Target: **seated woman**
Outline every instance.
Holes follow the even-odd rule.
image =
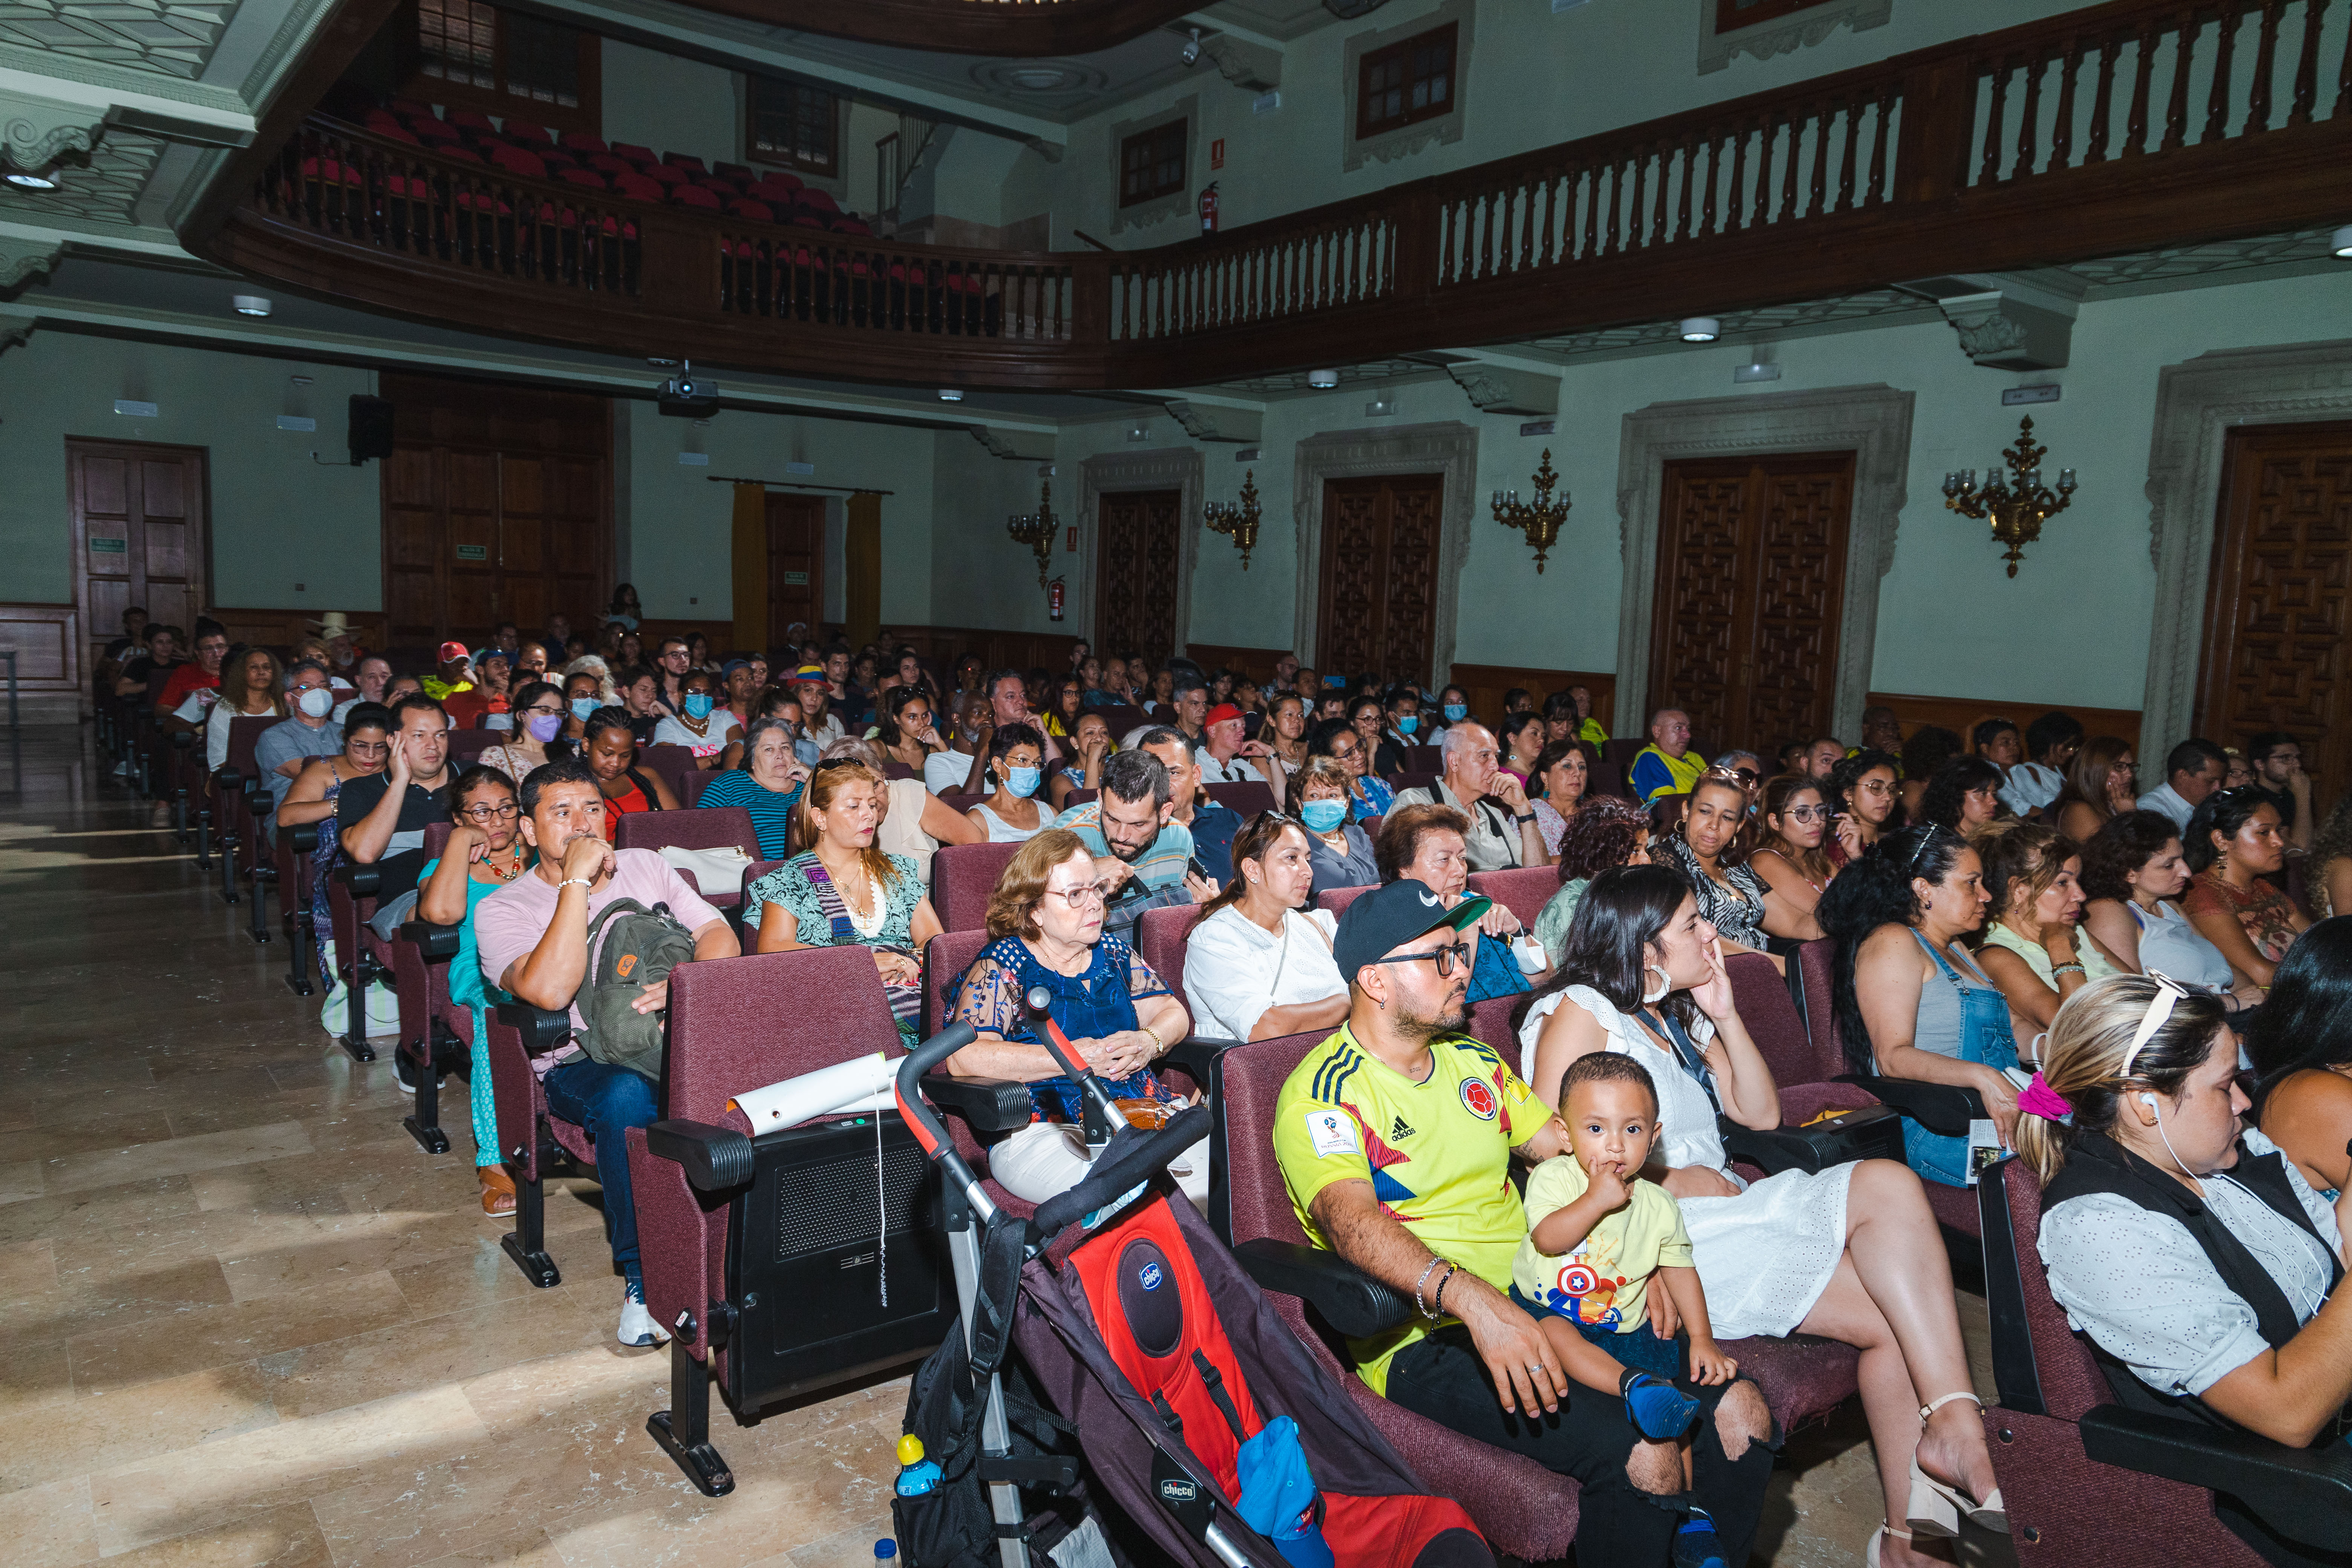
[[[1719,942],[1682,877],[1661,866],[1602,870],[1583,898],[1558,975],[1516,1017],[1526,1082],[1540,1100],[1557,1103],[1569,1064],[1597,1050],[1622,1053],[1645,1066],[1660,1095],[1660,1134],[1648,1173],[1678,1197],[1716,1340],[1807,1332],[1854,1345],[1887,1512],[1864,1553],[1878,1568],[1918,1568],[1941,1561],[1911,1549],[1913,1533],[1955,1534],[1960,1509],[1987,1528],[2007,1529],[1983,1428],[1975,1404],[1945,1247],[1917,1177],[1889,1161],[1846,1162],[1814,1174],[1790,1170],[1748,1186],[1732,1169],[1718,1131],[1717,1115],[1759,1131],[1780,1125],[1779,1089],[1739,1016]]]
[[[2001,716],[1979,721],[1971,732],[1973,754],[1995,767],[2000,785],[2006,785],[2010,770],[2024,759],[2021,734],[2014,721]]]
[[[803,767],[813,767],[820,753],[813,742],[807,739],[803,712],[794,688],[771,685],[761,688],[752,702],[753,722],[762,719],[780,720],[785,724],[793,755]],[[744,740],[740,735],[722,750],[717,770],[730,771],[741,767],[746,748]],[[640,718],[636,725],[648,735],[658,727],[658,715],[650,730]],[[652,744],[650,738],[640,744]]]
[[[1305,764],[1308,752],[1307,733],[1310,722],[1304,700],[1294,693],[1275,691],[1265,708],[1265,721],[1255,738],[1263,741],[1272,753],[1272,764],[1282,770],[1284,793],[1287,791],[1288,780]]]
[[[2175,901],[2189,882],[2178,828],[2162,814],[2134,809],[2113,816],[2083,848],[2082,887],[2086,900],[2082,926],[2126,973],[2160,972],[2179,982],[2231,995],[2232,978],[2228,959],[2192,925]],[[2249,987],[2229,1005],[2248,1005],[2260,1000],[2260,992]]]
[[[2334,1442],[2352,1381],[2352,1292],[2332,1289],[2347,1263],[2345,1200],[2326,1201],[2264,1131],[2241,1129],[2249,1102],[2237,1085],[2238,1056],[2219,1001],[2132,974],[2106,979],[2070,1002],[2053,1031],[2039,1082],[2030,1088],[2019,1146],[2044,1189],[2038,1245],[2052,1294],[2089,1344],[2118,1404],[2142,1413],[2252,1432],[2294,1447]],[[2263,1553],[2271,1562],[2315,1563],[2322,1557]]]
[[[1588,742],[1572,739],[1547,743],[1532,763],[1528,788],[1533,813],[1551,865],[1558,862],[1561,839],[1569,822],[1584,803],[1597,755]]]
[[[1022,842],[1040,832],[1049,822],[1034,797],[1042,783],[1045,742],[1035,728],[1026,723],[1010,723],[995,729],[988,743],[988,796],[966,814],[991,843]]]
[[[548,748],[563,734],[568,718],[560,689],[549,681],[531,679],[522,682],[512,694],[511,725],[506,740],[479,752],[478,763],[498,769],[519,786],[523,777],[555,756]]]
[[[1026,1011],[1025,994],[1042,984],[1053,996],[1047,1013],[1086,1069],[1100,1080],[1135,1123],[1158,1121],[1177,1103],[1150,1067],[1190,1029],[1186,1008],[1123,939],[1102,931],[1105,904],[1092,855],[1075,832],[1049,827],[1020,847],[992,895],[986,922],[992,941],[948,992],[948,1020],[972,1024],[980,1037],[944,1064],[952,1076],[1025,1081],[1037,1121],[990,1149],[990,1174],[1015,1196],[1034,1205],[1066,1189],[1087,1172],[1080,1091],[1045,1046]],[[1206,1138],[1169,1167],[1189,1196],[1204,1201],[1209,1175]]]
[[[659,774],[638,768],[634,733],[626,710],[617,707],[598,708],[586,721],[580,755],[596,777],[604,803],[604,835],[615,842],[620,820],[625,816],[649,811],[682,810],[682,803]]]
[[[235,718],[288,717],[284,684],[276,657],[267,648],[253,647],[224,661],[218,689],[192,691],[171,717],[203,727],[208,775],[226,766],[229,738]]]
[[[1929,823],[1969,838],[1994,821],[2000,808],[1998,795],[2004,780],[1998,767],[1982,756],[1958,756],[1942,764],[1927,783],[1909,820],[1914,824]]]
[[[2079,881],[2083,858],[2077,846],[2040,824],[2013,822],[1993,826],[1969,841],[1979,855],[1989,914],[1979,952],[1979,964],[2010,1002],[2014,1037],[2027,1039],[2048,1029],[2063,1002],[2090,982],[2129,971],[2090,933],[2078,929],[2085,900]]]
[[[2059,795],[2044,811],[2044,818],[2076,843],[2087,842],[2109,818],[2137,808],[2136,762],[2129,743],[2115,736],[2098,736],[2085,742],[2074,754]]]
[[[2011,1143],[2017,1115],[2017,1087],[2006,1075],[2018,1058],[2008,1001],[1961,947],[1958,939],[1982,925],[1988,901],[1979,854],[1955,835],[1929,825],[1890,835],[1843,871],[1816,908],[1821,925],[1837,942],[1833,972],[1833,1004],[1849,1065],[1854,1072],[1955,1085],[1978,1091],[2005,1145]],[[1967,1185],[1967,1139],[1931,1133],[1906,1117],[1903,1124],[1906,1163],[1923,1177],[1948,1185]]]
[[[482,1210],[489,1215],[515,1213],[517,1194],[501,1159],[487,1042],[488,1009],[512,999],[482,979],[472,915],[480,901],[525,873],[537,858],[520,833],[517,788],[506,773],[494,767],[478,764],[461,773],[452,787],[452,831],[442,853],[424,868],[415,912],[419,921],[458,928],[457,949],[446,972],[450,1003],[474,1011],[475,1018],[467,1082]]]
[[[2261,1129],[2330,1203],[2352,1184],[2352,918],[2334,917],[2313,925],[2279,964],[2267,1000],[2245,1025],[2242,1044],[2256,1075],[2254,1117]]]
[[[921,952],[941,928],[914,861],[878,850],[874,842],[887,796],[884,779],[863,763],[843,758],[822,761],[808,783],[793,841],[797,852],[781,867],[752,881],[745,890],[746,922],[758,925],[757,952],[766,953],[814,947],[861,945],[871,949],[904,1040],[915,1044],[920,1012]]]
[[[2310,921],[2268,878],[2282,868],[2285,853],[2277,809],[2260,790],[2219,791],[2197,806],[2184,836],[2185,860],[2193,877],[2182,908],[2195,927],[2230,961],[2236,983],[2268,987],[2281,961]]]
[[[1805,774],[1780,774],[1764,784],[1760,802],[1761,841],[1748,861],[1748,868],[1791,910],[1811,918],[1821,896],[1837,872],[1822,847],[1829,835],[1827,801],[1821,785]]]
[[[1072,744],[1063,759],[1065,764],[1055,769],[1047,782],[1048,802],[1056,815],[1070,807],[1072,792],[1081,789],[1100,792],[1103,766],[1117,749],[1107,721],[1097,712],[1088,711],[1078,718],[1073,731]]]
[[[1507,716],[1496,734],[1501,752],[1500,766],[1520,781],[1523,789],[1532,790],[1540,786],[1534,782],[1540,776],[1539,761],[1545,748],[1543,721],[1531,711]]]
[[[1366,741],[1362,724],[1334,719],[1319,721],[1308,737],[1308,755],[1328,757],[1339,763],[1349,775],[1349,820],[1358,824],[1382,817],[1394,806],[1395,789],[1370,770],[1376,741]],[[1365,711],[1377,717],[1379,710],[1376,701],[1362,705]]]
[[[704,787],[697,804],[703,808],[742,806],[750,812],[763,859],[782,860],[792,856],[793,808],[798,800],[810,772],[793,753],[793,727],[782,719],[756,718],[746,731],[742,766],[716,773]]]
[[[1375,847],[1381,884],[1409,878],[1423,882],[1451,909],[1464,899],[1469,869],[1465,836],[1470,825],[1467,816],[1451,806],[1423,804],[1402,806],[1388,816]],[[1539,980],[1549,973],[1549,966],[1538,953],[1532,969],[1519,954],[1524,930],[1517,916],[1500,901],[1493,902],[1476,924],[1483,940],[1476,943],[1466,1002],[1473,1005],[1498,996],[1522,993],[1529,987],[1531,975]]]
[[[1290,778],[1287,811],[1304,826],[1308,846],[1312,877],[1311,898],[1335,888],[1375,886],[1380,880],[1374,842],[1365,829],[1348,820],[1350,777],[1342,763],[1328,756],[1316,756]]]
[[[1829,776],[1829,792],[1834,814],[1831,837],[1823,850],[1840,869],[1858,858],[1888,829],[1897,800],[1897,765],[1895,758],[1881,750],[1864,748],[1835,763]]]
[[[576,748],[583,738],[586,720],[598,708],[608,705],[603,694],[604,680],[595,671],[572,670],[562,676],[566,720],[561,735]]]
[[[1296,822],[1275,813],[1261,813],[1241,828],[1232,846],[1236,876],[1202,910],[1187,940],[1183,981],[1186,1003],[1199,1036],[1240,1041],[1337,1029],[1348,1017],[1350,995],[1331,952],[1337,918],[1328,911],[1306,910],[1314,877],[1307,832]]]
[[[334,973],[329,893],[329,875],[341,860],[336,819],[341,786],[362,777],[383,773],[389,763],[394,720],[389,710],[379,704],[361,703],[347,710],[343,722],[343,742],[341,753],[308,761],[274,816],[278,833],[307,825],[319,825],[316,848],[312,851],[310,885],[313,928],[322,974]]]
[[[680,682],[682,696],[678,714],[664,714],[655,728],[653,743],[682,745],[693,752],[698,768],[715,768],[727,745],[741,738],[741,727],[731,712],[719,706],[717,678],[704,670],[691,668]]]
[[[1900,754],[1902,779],[1899,794],[1908,822],[1916,823],[1923,795],[1930,780],[1945,763],[1968,752],[1966,743],[1958,734],[1941,726],[1923,725],[1904,742]]]
[[[959,812],[924,787],[919,778],[886,779],[885,808],[874,842],[886,854],[913,859],[927,888],[930,882],[933,856],[942,845],[984,842],[983,832],[963,813]],[[825,747],[820,761],[844,757],[862,763],[878,775],[884,773],[883,752],[877,742],[845,736]]]
[[[1564,832],[1557,864],[1561,884],[1538,913],[1535,931],[1551,965],[1559,965],[1577,906],[1593,877],[1612,867],[1651,864],[1652,836],[1648,813],[1632,803],[1617,796],[1594,796],[1583,804]]]
[[[1702,916],[1735,951],[1764,952],[1766,934],[1794,940],[1816,940],[1822,933],[1811,914],[1790,908],[1747,863],[1747,789],[1732,772],[1716,763],[1704,771],[1689,795],[1678,832],[1664,838],[1654,858],[1680,871],[1695,889]],[[1775,956],[1774,963],[1785,973],[1785,962]]]
[[[2309,853],[2307,876],[2308,897],[2315,915],[2323,920],[2337,912],[2352,914],[2352,792],[2346,793],[2315,829]]]

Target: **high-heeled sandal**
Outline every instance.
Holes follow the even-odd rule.
[[[1874,1531],[1866,1544],[1865,1556],[1865,1568],[1881,1568],[1881,1544],[1883,1540],[1889,1537],[1908,1541],[1914,1538],[1911,1531],[1896,1530],[1882,1524]]]
[[[1979,1504],[1956,1487],[1940,1482],[1923,1469],[1915,1452],[1910,1464],[1910,1492],[1906,1510],[1906,1521],[1914,1536],[1957,1537],[1962,1514],[1979,1528],[2003,1534],[2009,1533],[2009,1523],[1999,1486]],[[1931,1418],[1937,1410],[1955,1400],[1966,1399],[1982,1408],[1982,1402],[1970,1391],[1948,1393],[1920,1408],[1922,1423]]]

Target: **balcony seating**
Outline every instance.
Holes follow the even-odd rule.
[[[566,130],[559,133],[559,145],[576,153],[594,155],[610,154],[609,145],[601,138],[586,132]]]
[[[715,212],[722,210],[719,198],[708,190],[697,185],[683,184],[672,188],[670,195],[676,205]]]

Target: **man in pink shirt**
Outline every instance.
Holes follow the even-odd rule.
[[[617,900],[631,899],[649,909],[661,903],[693,933],[696,961],[740,956],[740,943],[728,922],[654,850],[615,851],[604,837],[604,796],[586,763],[568,759],[545,764],[527,775],[520,793],[522,835],[539,852],[535,869],[485,899],[473,916],[484,980],[520,1000],[548,1010],[568,1009],[575,1032],[583,1026],[575,999],[590,971],[587,930],[598,912]],[[643,1347],[668,1338],[646,1308],[625,1143],[626,1129],[649,1125],[658,1118],[655,1084],[632,1070],[590,1059],[575,1042],[533,1061],[552,1114],[583,1127],[594,1140],[608,1237],[626,1283],[617,1338],[625,1344]],[[657,1013],[667,1005],[667,979],[646,985],[634,1005],[639,1013]]]

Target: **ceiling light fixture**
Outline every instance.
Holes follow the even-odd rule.
[[[59,188],[61,183],[57,164],[49,164],[37,170],[10,172],[4,176],[8,184],[26,189],[38,191],[48,191]]]
[[[1181,51],[1181,61],[1188,68],[1195,65],[1202,53],[1200,31],[1199,27],[1192,27],[1190,40]]]
[[[256,295],[232,295],[232,306],[236,313],[249,317],[267,318],[272,313],[272,302],[268,298]]]
[[[1307,379],[1310,387],[1318,389],[1328,389],[1336,386],[1339,380],[1339,372],[1335,369],[1317,369],[1308,371]]]
[[[2335,229],[2331,241],[2331,249],[2334,256],[2340,258],[2352,259],[2352,225],[2347,225]]]
[[[1720,335],[1720,322],[1717,318],[1695,317],[1682,320],[1678,326],[1679,337],[1685,342],[1702,343],[1716,342]]]
[[[940,389],[937,395],[940,401],[950,403],[961,403],[965,395],[961,389]]]

